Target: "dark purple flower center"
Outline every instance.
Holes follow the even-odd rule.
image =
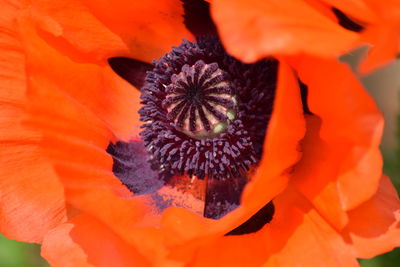
[[[273,60],[265,60],[252,64],[245,64],[227,55],[216,37],[200,37],[196,43],[185,41],[158,61],[154,61],[154,70],[147,72],[146,82],[142,88],[142,101],[143,107],[139,112],[144,123],[141,135],[149,154],[153,166],[158,166],[160,175],[166,180],[175,175],[186,175],[218,180],[246,180],[249,168],[257,163],[261,156],[263,142],[267,124],[271,113],[275,87],[277,62]]]

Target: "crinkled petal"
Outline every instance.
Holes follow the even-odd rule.
[[[348,50],[357,39],[357,35],[344,29],[333,21],[326,17],[311,6],[306,1],[298,0],[281,1],[277,0],[260,1],[254,0],[237,0],[227,1],[217,0],[212,2],[212,14],[218,28],[223,43],[229,53],[245,62],[253,62],[263,57],[273,55],[289,55],[299,53],[304,53],[316,55],[324,57],[333,56],[337,56]]]
[[[352,209],[366,201],[374,195],[377,189],[381,173],[382,163],[379,147],[383,124],[382,118],[373,101],[346,65],[333,60],[325,60],[308,58],[301,61],[298,68],[300,79],[308,85],[308,101],[311,112],[315,114],[309,120],[309,125],[308,129],[309,137],[304,140],[304,157],[296,169],[297,173],[295,181],[299,189],[314,205],[325,218],[340,229],[346,224],[347,220],[345,211]]]
[[[23,48],[18,39],[18,35],[15,30],[17,26],[14,19],[18,12],[18,1],[13,7],[8,3],[1,2],[0,33],[0,146],[0,231],[8,237],[22,241],[31,242],[41,242],[45,233],[52,228],[66,219],[64,204],[64,192],[61,184],[51,165],[43,156],[39,147],[42,136],[40,132],[30,128],[24,123],[28,116],[26,105],[28,104],[27,91],[28,78],[25,70],[26,60]]]
[[[276,211],[274,215],[274,219],[264,233],[264,239],[268,246],[268,251],[270,255],[264,266],[296,266],[298,265],[311,266],[318,262],[318,266],[359,266],[351,250],[332,226],[327,223],[301,194],[297,193],[293,188],[289,188],[274,201]]]
[[[109,1],[73,0],[67,1],[37,0],[32,3],[30,10],[37,23],[43,38],[63,53],[81,62],[96,62],[105,64],[107,58],[115,56],[129,56],[149,62],[163,55],[173,45],[178,45],[182,38],[192,38],[183,23],[183,9],[178,0],[135,2],[125,0]]]
[[[21,140],[7,140],[6,144],[1,141],[0,163],[1,167],[0,174],[0,200],[1,204],[0,215],[0,231],[7,237],[27,242],[41,242],[44,234],[58,224],[64,221],[66,217],[64,206],[64,198],[63,189],[53,168],[43,157],[38,148],[37,142],[30,140],[31,136],[26,136],[27,139]],[[23,133],[22,129],[19,133]]]
[[[180,44],[183,37],[189,40],[194,38],[185,27],[183,23],[183,9],[181,1],[177,0],[149,1],[109,0],[102,1],[92,0],[81,0],[87,6],[94,16],[112,31],[122,38],[129,48],[131,53],[131,57],[149,62],[162,56],[171,49],[172,46],[176,46]]]
[[[26,57],[26,68],[31,81],[36,83],[39,88],[41,83],[45,83],[51,90],[59,90],[77,104],[86,108],[106,124],[107,127],[118,137],[125,140],[135,135],[139,132],[139,119],[136,111],[139,107],[139,92],[133,88],[114,73],[109,66],[102,66],[90,63],[79,63],[58,51],[38,35],[34,26],[34,20],[29,14],[25,13],[19,18],[19,29],[21,36],[21,41],[24,46]],[[53,102],[55,110],[57,104]]]
[[[30,93],[32,118],[28,121],[31,126],[42,130],[44,137],[41,147],[53,165],[63,184],[66,197],[68,202],[73,208],[90,215],[106,225],[127,242],[141,248],[141,252],[147,255],[153,255],[159,248],[157,236],[153,238],[151,234],[152,227],[158,223],[156,214],[151,213],[150,207],[147,207],[144,200],[137,198],[133,198],[133,194],[113,175],[112,170],[113,161],[107,153],[106,149],[113,137],[112,133],[98,117],[86,107],[82,105],[77,105],[76,101],[60,90],[54,90],[54,83],[38,80],[38,83],[32,81],[32,86],[35,90]],[[150,227],[149,231],[142,227]],[[143,243],[143,239],[147,239],[147,243]]]
[[[391,250],[395,247],[400,246],[400,201],[396,191],[388,177],[383,176],[380,182],[378,190],[372,198],[357,208],[349,212],[349,224],[343,229],[343,234],[347,241],[355,250],[357,257],[362,258],[369,258]]]
[[[345,242],[340,234],[313,209],[312,204],[290,185],[285,191],[274,200],[275,212],[273,220],[265,227],[256,233],[242,236],[232,236],[220,237],[196,244],[195,253],[191,254],[187,250],[180,254],[172,254],[172,259],[179,259],[191,266],[246,266],[295,266],[300,265],[308,266],[317,262],[321,266],[359,266],[354,253],[349,245]]]
[[[301,145],[302,146],[303,156],[300,162],[296,165],[291,182],[293,182],[298,188],[314,205],[332,224],[339,228],[344,227],[348,220],[347,215],[341,204],[340,196],[336,186],[337,171],[338,163],[334,156],[331,155],[329,144],[319,138],[318,134],[321,127],[321,120],[314,116],[307,116],[307,133]],[[342,153],[335,152],[339,155]]]
[[[42,0],[34,0],[28,11],[37,25],[38,31],[41,36],[61,53],[69,56],[80,62],[105,63],[108,58],[120,54],[129,54],[129,46],[122,39],[122,38],[108,28],[92,14],[90,10],[79,0],[60,1]]]
[[[70,223],[66,223],[60,225],[48,232],[43,241],[41,249],[41,256],[45,258],[51,266],[56,267],[89,267],[94,266],[88,263],[87,256],[85,252],[78,244],[74,242],[70,235],[71,231],[74,227],[74,224]]]
[[[53,166],[63,184],[68,203],[77,209],[91,214],[99,220],[108,224],[114,229],[118,229],[118,233],[122,236],[131,229],[137,221],[142,220],[147,210],[138,200],[132,199],[132,193],[112,174],[112,159],[105,151],[110,142],[114,138],[113,134],[107,126],[88,106],[80,104],[77,100],[66,93],[58,80],[53,80],[50,75],[35,75],[30,84],[30,111],[31,117],[28,122],[30,126],[41,131],[43,135],[41,144],[42,150]],[[127,234],[125,238],[129,239],[131,235]]]
[[[54,48],[51,42],[37,33],[35,18],[31,13],[24,11],[18,20],[22,43],[25,45],[27,62],[26,68],[29,76],[29,126],[39,131],[43,136],[40,142],[43,154],[53,166],[65,188],[65,195],[73,208],[89,214],[107,225],[127,242],[141,248],[141,252],[149,257],[162,252],[160,237],[157,230],[152,227],[158,223],[158,215],[151,212],[151,207],[147,206],[148,199],[133,198],[131,193],[112,173],[112,159],[105,151],[110,142],[117,137],[121,139],[133,138],[139,131],[139,122],[137,112],[139,108],[139,92],[122,80],[107,66],[103,66],[88,62],[78,62],[67,55],[61,54],[59,49]],[[142,239],[148,240],[145,244]]]
[[[78,62],[67,55],[60,54],[61,50],[53,47],[41,34],[41,25],[37,23],[37,14],[22,5],[16,5],[12,15],[3,17],[4,26],[3,39],[5,52],[1,56],[5,59],[4,78],[6,90],[2,90],[2,121],[7,131],[2,132],[2,161],[7,168],[1,168],[2,176],[1,182],[6,189],[2,190],[2,232],[11,237],[32,242],[40,242],[44,233],[65,219],[64,201],[64,191],[59,179],[77,178],[69,182],[82,187],[87,186],[78,179],[102,172],[101,177],[108,177],[97,180],[96,186],[105,188],[106,194],[122,196],[129,193],[111,173],[112,161],[106,153],[105,149],[114,136],[125,139],[130,138],[138,133],[139,125],[137,112],[139,99],[138,92],[114,73],[109,67],[87,62]],[[94,207],[97,200],[90,198]],[[29,225],[26,224],[26,217],[31,220]],[[68,196],[71,190],[65,191]],[[73,204],[73,199],[68,201]]]

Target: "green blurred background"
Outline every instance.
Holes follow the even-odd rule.
[[[400,60],[388,66],[383,68],[370,75],[364,77],[359,76],[367,89],[376,100],[386,119],[385,131],[382,143],[382,149],[385,159],[384,172],[390,176],[399,193],[400,191]],[[0,235],[0,267],[43,267],[49,265],[40,256],[40,249],[39,245],[33,244],[29,244],[7,239]],[[398,248],[386,254],[367,260],[360,260],[362,267],[400,267],[400,249]],[[342,59],[353,66],[358,62],[362,51],[358,51],[350,54]]]

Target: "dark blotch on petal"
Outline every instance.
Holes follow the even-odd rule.
[[[159,175],[157,171],[152,170],[150,163],[148,161],[148,155],[142,141],[137,141],[125,142],[119,141],[115,144],[110,143],[106,151],[113,157],[114,164],[113,165],[113,172],[128,189],[136,194],[145,194],[153,192],[163,186],[163,181],[159,179]]]
[[[270,202],[266,205],[255,214],[248,220],[244,223],[226,234],[226,236],[233,235],[240,235],[253,233],[259,231],[263,226],[271,221],[273,217],[275,209],[273,204],[274,203]]]
[[[364,28],[364,27],[358,24],[352,20],[346,15],[341,11],[335,8],[332,9],[338,20],[340,25],[346,29],[347,29],[354,32],[360,32],[365,29]]]
[[[205,1],[201,0],[181,0],[183,4],[184,12],[184,23],[186,27],[193,35],[198,36],[212,35],[215,36],[217,35],[216,27],[211,18],[210,11],[209,3]]]
[[[218,219],[222,217],[239,206],[241,194],[245,185],[246,185],[247,179],[244,177],[239,178],[219,180],[213,179],[208,179],[207,182],[206,195],[204,213],[204,217]]]
[[[298,79],[301,93],[302,104],[303,108],[303,112],[306,114],[310,115],[314,114],[310,111],[308,104],[308,87],[304,83],[299,80]]]
[[[130,83],[138,89],[140,89],[144,84],[147,71],[153,70],[153,65],[145,62],[129,58],[121,57],[108,58],[108,62],[112,69],[121,77]]]

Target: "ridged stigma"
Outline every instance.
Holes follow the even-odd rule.
[[[225,131],[228,124],[235,118],[236,112],[236,101],[233,90],[226,73],[220,69],[217,63],[206,64],[203,60],[198,60],[191,67],[187,64],[183,65],[180,73],[171,76],[171,83],[166,87],[165,91],[167,95],[162,105],[167,109],[167,117],[174,125],[177,129],[194,138],[201,139],[215,136]]]

